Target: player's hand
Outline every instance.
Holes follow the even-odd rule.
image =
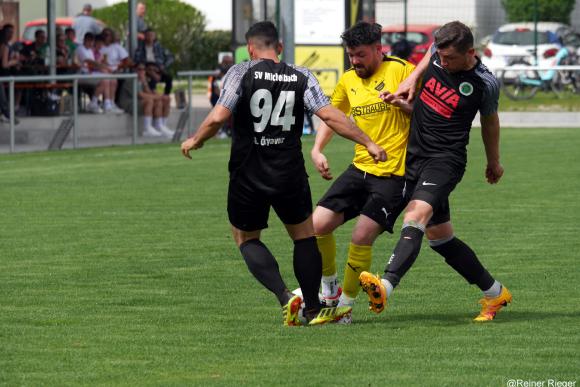
[[[488,183],[490,184],[494,184],[498,183],[501,178],[502,177],[504,172],[504,167],[503,169],[502,165],[498,162],[494,163],[488,163],[488,164],[485,171],[485,175]]]
[[[409,104],[414,100],[416,91],[417,81],[413,76],[409,76],[400,83],[397,90],[394,94],[395,98],[401,98],[405,99]]]
[[[203,142],[198,141],[198,139],[194,136],[184,141],[181,145],[181,151],[184,156],[189,159],[191,159],[191,157],[189,153],[191,150],[195,150],[200,148],[203,146]]]
[[[373,142],[369,145],[367,146],[367,150],[376,163],[381,162],[383,162],[387,160],[387,155],[384,149]]]
[[[391,93],[388,91],[383,91],[379,93],[379,97],[386,103],[391,104],[397,99],[396,95]]]
[[[329,165],[327,159],[324,154],[318,151],[313,150],[311,153],[312,160],[316,168],[319,172],[322,178],[326,180],[332,180],[333,177],[331,173]]]

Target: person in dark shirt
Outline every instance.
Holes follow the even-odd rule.
[[[250,271],[256,279],[275,295],[282,307],[285,325],[300,325],[306,322],[313,325],[336,321],[351,311],[351,307],[323,308],[319,302],[318,295],[322,266],[312,223],[312,200],[300,140],[305,109],[317,115],[338,133],[364,146],[376,162],[386,160],[386,153],[337,109],[331,106],[314,76],[305,68],[280,62],[278,58],[282,48],[276,27],[270,22],[259,22],[250,27],[246,35],[251,61],[234,65],[225,77],[223,90],[216,105],[203,122],[195,135],[182,143],[181,148],[183,155],[190,158],[189,152],[202,147],[205,141],[214,136],[222,125],[233,115],[234,121],[231,154],[229,164],[228,214],[235,241]],[[304,296],[304,320],[300,319],[302,298],[289,291],[281,276],[277,262],[268,249],[260,240],[261,229],[267,228],[269,209],[273,207],[294,242],[294,271]]]
[[[512,301],[512,294],[486,270],[470,247],[454,235],[450,214],[449,196],[463,177],[467,161],[467,146],[472,122],[477,112],[481,115],[482,136],[487,158],[486,177],[490,184],[498,183],[504,172],[499,155],[499,120],[497,112],[499,93],[499,83],[475,55],[472,33],[466,25],[456,21],[445,25],[436,32],[434,46],[431,55],[427,55],[395,94],[383,96],[385,101],[413,94],[415,82],[423,75],[422,86],[413,108],[410,137],[407,149],[406,172],[407,191],[410,199],[406,209],[400,238],[387,264],[382,279],[366,271],[360,274],[361,285],[369,297],[371,310],[379,314],[386,306],[387,299],[414,262],[419,253],[423,236],[427,236],[431,248],[444,257],[446,262],[470,283],[478,286],[483,291],[482,310],[474,321],[480,322],[493,320],[500,309]]]

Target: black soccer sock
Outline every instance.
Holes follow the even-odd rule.
[[[448,241],[440,243],[437,241],[430,241],[431,248],[445,258],[446,263],[449,265],[471,284],[476,284],[482,291],[487,290],[494,284],[495,280],[483,266],[472,249],[467,245],[456,237],[454,237]]]
[[[421,225],[405,225],[402,229],[400,238],[393,252],[385,269],[384,279],[386,279],[395,287],[398,285],[401,279],[414,263],[420,251],[424,229]]]
[[[259,282],[270,291],[275,294],[282,306],[286,305],[289,299],[291,294],[288,290],[281,276],[278,264],[276,260],[265,245],[259,239],[253,239],[245,242],[240,245],[240,251],[250,271]]]
[[[317,244],[315,236],[294,241],[294,245],[293,266],[295,275],[300,285],[303,294],[305,305],[305,309],[310,312],[320,310],[320,302],[318,297],[318,293],[322,274],[322,259]]]

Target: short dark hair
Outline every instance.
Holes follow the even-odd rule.
[[[344,46],[349,47],[355,47],[363,45],[370,45],[380,43],[382,26],[379,24],[360,21],[342,33],[341,38]]]
[[[434,41],[437,48],[442,49],[450,47],[454,47],[458,52],[463,53],[467,52],[469,49],[473,48],[474,40],[471,30],[464,24],[458,21],[454,21],[444,25],[435,32],[434,37]]]
[[[251,26],[246,33],[245,36],[247,43],[251,40],[257,39],[263,47],[275,48],[279,42],[279,38],[278,31],[276,27],[272,22],[268,21],[261,21],[263,22],[258,22]]]
[[[85,40],[95,40],[95,36],[94,34],[90,32],[86,32],[83,38],[83,42]]]
[[[144,34],[151,32],[155,32],[155,30],[151,28],[148,28],[144,30],[143,33],[146,33]]]
[[[46,35],[46,32],[44,30],[40,29],[38,30],[36,30],[34,34],[35,38],[36,38],[43,34]]]
[[[70,27],[67,27],[65,30],[65,34],[69,34],[67,33],[72,32],[76,34],[76,30],[75,32],[74,28]]]

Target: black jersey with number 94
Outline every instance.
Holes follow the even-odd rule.
[[[301,139],[305,109],[315,112],[329,103],[320,88],[317,81],[307,69],[269,60],[259,60],[239,64],[231,68],[224,81],[224,87],[218,103],[234,112],[234,121],[232,133],[232,145],[229,168],[231,178],[242,175],[250,179],[259,186],[275,189],[281,183],[287,183],[304,177],[306,174],[301,147]]]

